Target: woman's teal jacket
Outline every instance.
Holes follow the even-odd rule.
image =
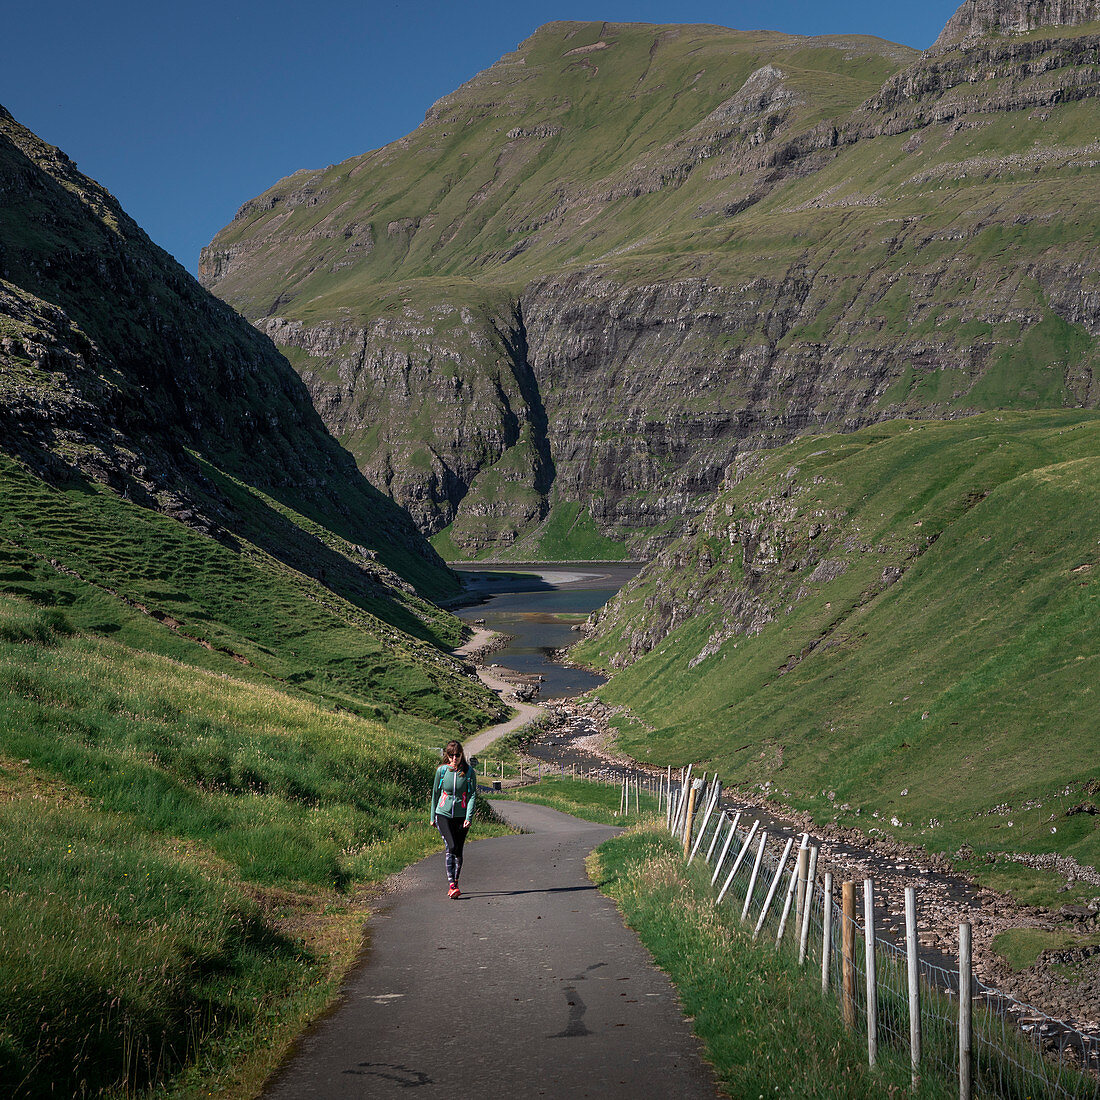
[[[441,765],[436,771],[433,786],[431,808],[431,820],[434,824],[436,813],[455,818],[464,816],[467,823],[471,822],[476,796],[476,775],[473,767],[468,765],[466,775],[453,769],[448,765]]]

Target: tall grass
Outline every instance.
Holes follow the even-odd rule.
[[[353,920],[351,890],[434,850],[439,840],[425,822],[434,759],[414,742],[371,722],[260,686],[77,631],[63,613],[8,597],[0,599],[0,981],[0,1079],[6,1096],[125,1096],[192,1077],[233,1081],[236,1063],[261,1042],[278,1044],[331,993],[337,956],[346,962],[358,938],[349,928],[333,941],[334,925]]]
[[[707,867],[694,864],[688,869],[674,843],[660,827],[641,827],[603,844],[590,859],[590,872],[600,889],[614,898],[623,915],[677,987],[684,1008],[723,1086],[734,1097],[880,1098],[890,1096],[947,1097],[958,1094],[942,1082],[924,1081],[917,1092],[911,1092],[908,1058],[884,1050],[875,1069],[868,1068],[865,1039],[845,1027],[835,1000],[822,998],[820,990],[786,954],[742,931],[733,906],[714,907]]]
[[[819,956],[803,969],[798,966],[797,936],[789,935],[778,948],[771,935],[779,918],[774,912],[761,940],[753,937],[754,918],[741,925],[739,917],[746,888],[745,875],[719,908],[706,862],[687,867],[677,844],[663,828],[642,825],[602,845],[591,858],[590,871],[601,889],[612,896],[662,968],[668,971],[720,1077],[732,1096],[868,1097],[873,1096],[948,1097],[958,1094],[958,1000],[921,981],[922,1053],[917,1087],[911,1081],[908,998],[905,956],[888,950],[876,962],[877,1055],[875,1068],[868,1066],[865,980],[860,972],[855,983],[854,1026],[844,1026],[840,1004],[840,945],[834,941],[832,989],[828,996],[821,992]],[[1098,1095],[1097,1081],[1068,1065],[1045,1062],[1013,1023],[978,1002],[973,1013],[973,1074],[975,1094],[1013,1100]],[[859,972],[864,949],[857,935],[856,968]],[[763,898],[758,892],[754,919]]]
[[[238,511],[238,530],[219,541],[86,482],[50,485],[0,455],[0,979],[0,1095],[128,1096],[218,1089],[249,1095],[305,1019],[322,1008],[356,951],[364,908],[360,888],[436,849],[439,837],[425,822],[434,756],[423,747],[487,723],[501,706],[439,650],[458,628],[382,572],[342,535],[206,467]]]
[[[45,807],[32,794],[0,804],[0,943],[4,996],[0,1017],[0,1091],[10,1096],[94,1096],[120,1087],[131,1093],[170,1079],[206,1045],[253,1025],[291,991],[316,979],[322,967],[313,951],[272,930],[231,869],[177,839],[151,836],[133,822],[91,809],[59,805]]]
[[[1093,865],[1100,856],[1100,835],[1093,816],[1068,813],[1099,778],[1095,668],[1100,661],[1099,570],[1096,524],[1100,420],[1092,413],[991,414],[959,423],[882,425],[847,436],[809,439],[758,457],[739,484],[723,494],[694,531],[621,593],[602,613],[600,632],[574,652],[582,661],[612,667],[637,641],[653,647],[598,691],[605,702],[630,709],[641,721],[621,723],[621,747],[656,764],[696,761],[728,782],[752,787],[824,819],[887,833],[951,854],[967,842],[977,851],[1056,851]]]

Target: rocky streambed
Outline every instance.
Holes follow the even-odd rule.
[[[904,934],[904,888],[917,888],[919,935],[922,959],[944,970],[946,983],[957,968],[956,948],[959,923],[968,922],[972,925],[975,968],[980,981],[1006,995],[1000,1006],[1014,1016],[1025,1030],[1040,1029],[1040,1039],[1046,1046],[1061,1046],[1066,1032],[1043,1018],[1043,1013],[1083,1035],[1095,1058],[1100,1059],[1100,942],[1100,874],[1053,855],[1047,862],[1067,876],[1097,875],[1097,897],[1088,906],[1026,907],[1006,896],[978,885],[944,858],[889,838],[874,838],[851,828],[815,824],[808,814],[791,811],[771,800],[731,791],[722,799],[725,806],[759,816],[772,837],[806,833],[821,847],[818,871],[831,871],[837,881],[873,878],[876,886],[876,923],[884,938],[901,944]],[[631,773],[646,775],[666,774],[613,751],[612,710],[596,700],[558,700],[545,707],[549,721],[524,751],[534,759],[550,764],[601,769],[610,777]],[[1016,928],[1079,933],[1080,945],[1043,951],[1033,966],[1014,972],[991,946],[998,932]]]

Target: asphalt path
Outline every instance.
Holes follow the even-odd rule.
[[[497,812],[527,833],[468,843],[458,900],[447,899],[442,853],[395,876],[395,888],[370,917],[365,957],[347,981],[339,1005],[305,1034],[263,1095],[269,1098],[503,1097],[700,1098],[720,1095],[667,976],[656,968],[634,934],[625,928],[613,903],[597,891],[585,872],[586,855],[618,829],[588,823],[538,805],[494,801]]]

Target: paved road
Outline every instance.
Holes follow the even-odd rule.
[[[584,822],[541,806],[495,801],[501,816],[531,832],[468,844],[460,900],[447,900],[441,854],[398,875],[399,887],[370,920],[367,958],[348,980],[340,1006],[306,1034],[264,1095],[272,1100],[409,1097],[549,1097],[564,1098],[715,1097],[718,1091],[666,976],[655,968],[633,933],[625,929],[613,904],[596,890],[584,872],[585,855],[618,830]]]

